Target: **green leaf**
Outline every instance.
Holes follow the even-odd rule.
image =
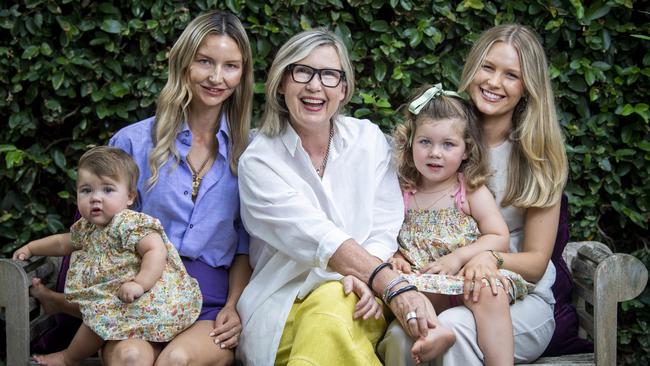
[[[65,156],[60,150],[56,149],[53,153],[52,156],[55,163],[58,167],[64,170],[65,170],[66,166],[66,160]]]
[[[376,20],[371,23],[370,28],[372,30],[376,32],[386,32],[389,30],[389,26],[387,22],[383,20]]]
[[[38,55],[40,51],[40,47],[39,46],[35,46],[31,45],[33,46],[28,46],[23,53],[21,57],[21,58],[30,60],[31,59],[37,55]]]
[[[59,71],[60,72],[56,72],[52,77],[52,85],[55,90],[58,90],[61,86],[65,78],[64,74],[63,73]]]
[[[608,14],[611,9],[612,8],[608,5],[604,5],[599,1],[597,1],[589,7],[585,14],[585,19],[592,21],[602,17]]]
[[[384,80],[387,70],[386,64],[380,61],[374,64],[374,75],[376,80],[380,82]]]
[[[123,27],[122,23],[120,21],[112,19],[105,19],[102,23],[100,27],[100,29],[108,33],[117,34],[118,34],[122,31]]]

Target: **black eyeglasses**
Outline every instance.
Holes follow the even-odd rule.
[[[345,81],[345,72],[337,69],[319,69],[301,64],[291,64],[287,67],[287,71],[291,72],[292,78],[296,83],[306,84],[311,81],[315,74],[318,74],[322,85],[326,87],[333,88],[338,86],[342,80]]]

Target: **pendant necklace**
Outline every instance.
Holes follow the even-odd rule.
[[[320,167],[315,168],[317,175],[322,178],[324,173],[324,171],[328,161],[329,153],[333,137],[333,125],[334,124],[330,123],[330,128],[328,141],[327,148],[325,155],[321,164]]]
[[[187,162],[190,169],[192,173],[192,201],[195,202],[201,182],[203,178],[201,174],[211,157],[210,153],[203,162],[198,170],[195,169],[190,160],[189,152],[186,158]]]

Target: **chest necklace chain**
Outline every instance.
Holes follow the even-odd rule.
[[[332,123],[330,123],[330,128],[328,141],[327,148],[325,155],[321,164],[320,167],[315,168],[317,174],[322,178],[324,173],[324,171],[328,161],[329,154],[334,132]]]
[[[201,174],[208,162],[211,158],[211,154],[208,155],[202,163],[199,169],[196,170],[190,160],[190,155],[188,154],[186,158],[188,165],[192,173],[192,201],[195,202],[201,182],[203,178]]]

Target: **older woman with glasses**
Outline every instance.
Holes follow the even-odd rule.
[[[254,272],[238,303],[243,329],[237,354],[247,365],[296,364],[340,365],[382,365],[375,354],[375,346],[387,327],[380,302],[374,294],[384,294],[384,299],[408,332],[416,336],[425,335],[433,310],[425,297],[399,278],[385,261],[397,250],[396,237],[403,218],[403,205],[395,170],[391,165],[389,146],[379,128],[368,121],[339,115],[340,110],[350,99],[354,89],[354,73],[345,47],[338,37],[327,30],[318,29],[300,33],[293,37],[279,50],[271,67],[266,85],[266,105],[260,133],[241,157],[239,171],[242,221],[251,236],[250,249]]]

